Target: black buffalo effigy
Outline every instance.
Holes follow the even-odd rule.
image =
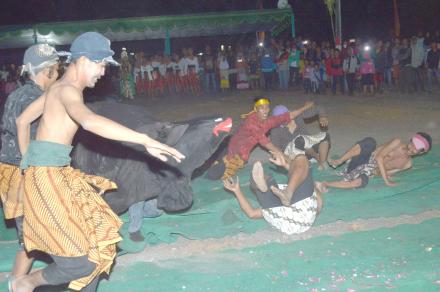
[[[147,134],[152,138],[174,147],[187,157],[180,164],[170,158],[167,162],[162,162],[149,155],[142,146],[111,141],[83,130],[78,133],[75,139],[76,146],[72,156],[73,166],[80,169],[86,173],[102,176],[112,180],[117,183],[119,189],[104,194],[105,200],[116,213],[121,213],[127,210],[129,206],[135,203],[153,198],[158,198],[158,207],[167,211],[180,211],[190,207],[193,200],[193,191],[191,185],[191,177],[194,171],[206,162],[217,149],[222,141],[228,134],[232,126],[231,118],[225,120],[221,117],[198,118],[187,121],[174,123],[160,121],[149,114],[145,107],[108,102],[88,104],[92,110],[98,114],[116,121],[132,129]]]

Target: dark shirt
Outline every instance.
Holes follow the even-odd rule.
[[[306,128],[304,119],[311,118],[317,116],[323,117],[325,114],[323,107],[314,107],[307,110],[297,117],[294,120],[297,126],[292,134],[287,127],[283,126],[276,128],[272,129],[269,136],[273,144],[277,147],[282,151],[284,151],[288,144],[295,138],[299,135],[308,135],[309,133]]]
[[[439,65],[440,55],[440,51],[435,51],[435,52],[431,49],[428,53],[426,63],[428,68],[431,69],[437,69]]]
[[[20,165],[21,157],[18,144],[17,135],[16,118],[20,116],[21,114],[30,104],[44,93],[40,87],[32,81],[28,81],[24,86],[18,88],[9,95],[5,104],[1,127],[1,138],[2,146],[0,150],[0,162],[16,165]],[[31,139],[35,139],[38,122],[36,121],[31,124]]]

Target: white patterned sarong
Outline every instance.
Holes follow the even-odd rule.
[[[284,233],[289,235],[302,233],[308,230],[313,224],[317,216],[318,209],[317,195],[315,191],[312,196],[297,202],[288,207],[284,206],[275,207],[266,209],[262,209],[263,216],[266,221],[275,228]],[[278,185],[279,189],[284,189],[287,185]]]
[[[326,132],[320,132],[320,133],[313,135],[299,135],[296,137],[287,145],[285,151],[284,149],[284,154],[288,156],[288,157],[292,159],[298,155],[303,154],[305,154],[305,151],[297,148],[295,146],[295,140],[300,136],[304,138],[305,144],[305,149],[309,149],[313,147],[313,146],[322,142],[325,138],[327,134]]]

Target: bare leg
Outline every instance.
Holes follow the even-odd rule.
[[[271,188],[272,192],[278,197],[279,197],[284,206],[290,206],[291,199],[293,194],[298,187],[303,183],[307,176],[309,171],[309,163],[305,155],[297,155],[294,160],[290,162],[289,171],[289,178],[287,187],[283,192],[277,188],[273,186]]]
[[[253,165],[252,172],[252,177],[255,182],[257,187],[260,191],[264,193],[268,191],[268,187],[264,176],[264,170],[260,161],[258,161]]]
[[[334,169],[348,160],[360,154],[361,150],[361,148],[359,144],[356,144],[346,152],[343,156],[338,159],[335,160],[329,159],[329,163]]]
[[[317,213],[319,214],[322,209],[323,205],[322,195],[320,191],[319,190],[315,188],[315,190],[317,197]]]
[[[327,169],[326,168],[326,162],[328,158],[328,156],[330,145],[328,141],[324,141],[319,144],[319,165],[318,169],[321,170]]]
[[[29,257],[25,250],[21,251],[18,251],[16,255],[14,265],[11,273],[13,277],[19,277],[27,274],[28,273],[30,269],[34,259],[31,257]]]
[[[12,288],[14,292],[32,292],[36,287],[47,284],[46,280],[43,277],[43,270],[39,270],[35,272],[34,272],[29,275],[22,276],[16,279],[12,282]]]
[[[328,187],[343,189],[351,189],[360,187],[362,184],[362,178],[358,178],[352,181],[347,181],[341,180],[341,181],[321,182],[316,182],[315,185],[322,193],[328,192]]]

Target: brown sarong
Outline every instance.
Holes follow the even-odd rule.
[[[22,178],[21,172],[18,166],[12,165],[10,164],[0,163],[0,195],[3,206],[4,211],[5,219],[11,219],[19,217],[23,215],[22,192],[22,188],[20,187]]]
[[[229,178],[235,176],[238,171],[242,168],[244,167],[245,161],[238,155],[236,154],[232,156],[228,156],[228,155],[223,158],[223,161],[225,165],[225,171],[221,179],[224,180]]]
[[[116,254],[116,243],[122,239],[118,232],[122,224],[121,220],[110,208],[100,195],[106,191],[117,187],[115,183],[102,177],[87,175],[70,167],[30,167],[25,171],[24,188],[24,236],[25,246],[28,251],[39,250],[52,255],[67,257],[75,257],[87,255],[89,260],[97,265],[93,273],[86,277],[71,282],[69,288],[79,290],[89,284],[91,280],[104,271],[108,274]]]

